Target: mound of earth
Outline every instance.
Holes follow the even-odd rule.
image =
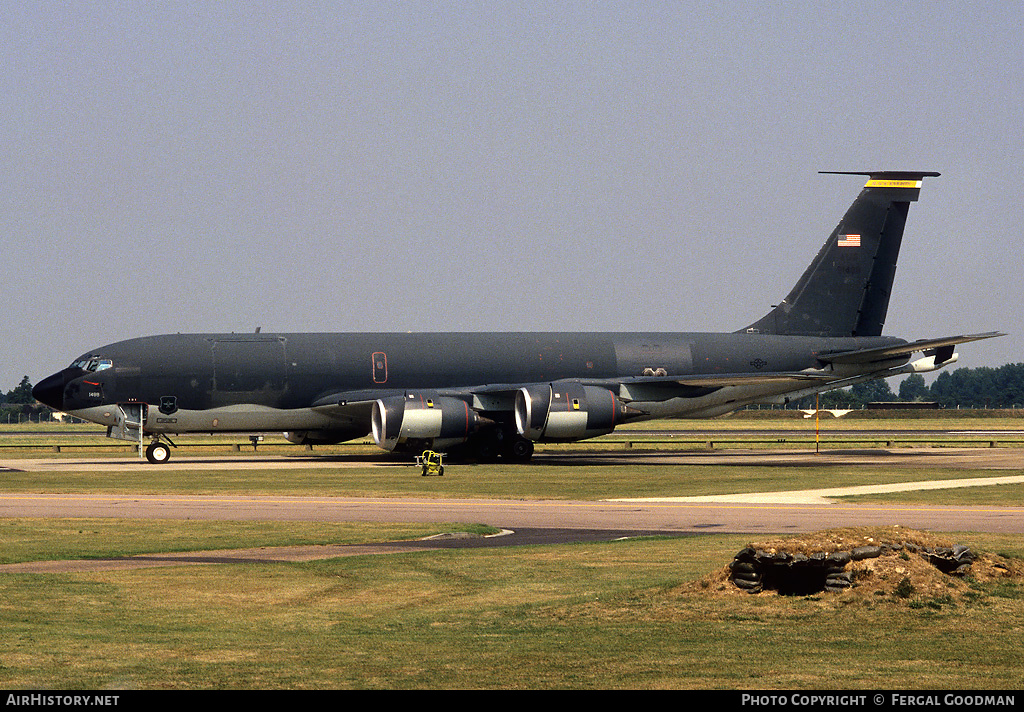
[[[1024,561],[972,550],[939,535],[897,527],[883,528],[845,528],[751,543],[739,552],[731,563],[694,584],[705,595],[807,595],[828,592],[848,598],[938,600],[965,600],[976,596],[975,584],[1001,580],[1024,584]]]

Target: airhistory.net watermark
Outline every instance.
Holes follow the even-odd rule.
[[[5,706],[46,706],[50,707],[117,706],[119,701],[119,695],[90,694],[84,695],[68,695],[41,693],[22,694],[10,693],[5,698]]]

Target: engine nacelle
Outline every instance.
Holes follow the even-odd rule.
[[[463,400],[451,397],[409,393],[405,396],[377,400],[373,405],[371,421],[373,438],[378,447],[389,451],[393,451],[407,444],[429,443],[430,447],[437,449],[464,443],[478,430],[484,419]]]
[[[554,383],[541,386],[522,387],[516,395],[515,415],[517,428],[520,435],[534,441],[576,441],[609,433],[626,419],[628,408],[611,390],[596,386],[587,386],[576,383]]]
[[[925,373],[935,371],[958,361],[958,354],[953,353],[945,360],[939,361],[936,355],[927,356],[909,363],[901,370],[905,372],[914,373]]]

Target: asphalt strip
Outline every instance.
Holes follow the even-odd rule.
[[[307,545],[145,554],[132,556],[91,559],[39,561],[0,565],[0,573],[71,573],[117,571],[173,566],[236,563],[292,563],[355,556],[419,552],[443,549],[482,546],[500,541],[517,533],[506,528],[494,534],[483,535],[460,532],[444,533],[417,540],[349,545]],[[556,530],[526,530],[523,543],[547,543],[561,538]],[[593,531],[583,537],[598,540],[630,538],[616,533]]]

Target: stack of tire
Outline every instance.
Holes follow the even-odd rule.
[[[926,559],[944,573],[958,576],[962,576],[968,573],[972,564],[976,558],[975,554],[967,547],[962,545],[958,545],[950,548],[945,547],[928,549],[922,552]]]
[[[846,551],[804,553],[791,553],[775,550],[769,551],[747,547],[740,551],[729,565],[729,580],[740,589],[752,593],[775,589],[782,593],[808,594],[820,591],[841,592],[852,587],[853,578],[849,563],[878,557],[887,552],[905,551],[918,553],[943,572],[952,575],[965,575],[976,557],[967,546],[923,549],[909,544],[900,543],[893,545],[865,545]]]
[[[852,576],[846,567],[854,558],[853,553],[848,551],[833,552],[815,552],[810,554],[769,551],[747,547],[739,552],[730,564],[730,581],[739,588],[750,593],[757,593],[766,589],[775,589],[782,593],[796,593],[809,594],[821,591],[839,592],[852,586]]]
[[[826,556],[826,574],[824,590],[830,592],[841,592],[848,589],[852,586],[852,574],[847,568],[848,563],[853,560],[853,552],[840,551],[831,553]]]
[[[737,587],[750,593],[758,593],[763,590],[762,577],[756,555],[757,553],[754,549],[747,547],[738,553],[730,564],[730,579]]]

